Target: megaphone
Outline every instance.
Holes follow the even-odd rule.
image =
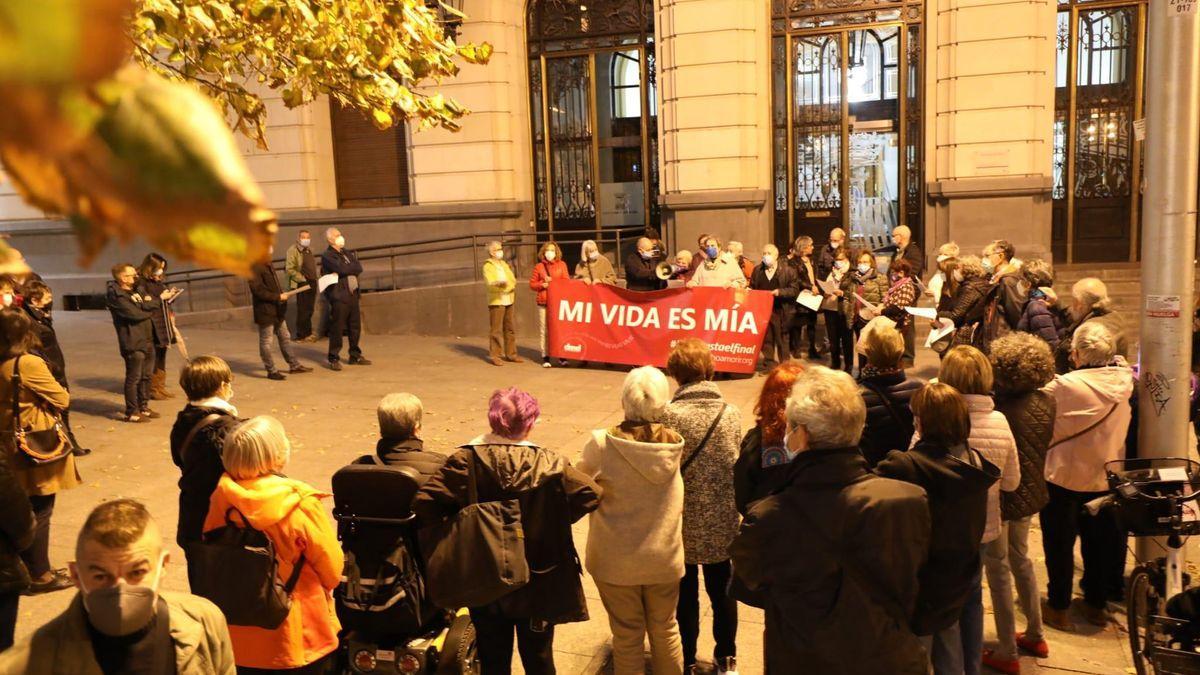
[[[677,274],[687,269],[686,267],[669,262],[663,262],[656,266],[655,272],[657,277],[661,280],[669,280]]]

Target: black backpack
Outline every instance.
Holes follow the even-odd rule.
[[[291,596],[305,563],[303,552],[286,582],[280,582],[277,571],[278,564],[273,543],[263,532],[253,528],[243,514],[231,506],[225,515],[226,525],[205,533],[200,541],[188,545],[189,566],[195,570],[190,575],[192,592],[213,602],[222,611],[229,625],[276,629],[282,624],[290,612]],[[243,526],[239,527],[231,518],[235,511],[241,517]]]
[[[335,606],[340,621],[343,625],[375,635],[404,634],[416,632],[421,628],[431,608],[426,605],[424,581],[416,559],[409,550],[407,542],[402,537],[397,540],[390,553],[378,566],[375,576],[365,576],[352,550],[346,551],[344,572],[340,583],[334,592]]]

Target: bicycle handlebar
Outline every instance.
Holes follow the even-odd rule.
[[[1102,510],[1114,504],[1117,498],[1113,495],[1105,495],[1085,503],[1084,508],[1090,516],[1095,516]]]

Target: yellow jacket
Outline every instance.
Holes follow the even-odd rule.
[[[483,273],[487,288],[489,306],[506,306],[514,304],[515,299],[516,279],[514,274],[507,261],[490,258],[483,263]],[[494,284],[502,279],[507,281],[502,288]]]

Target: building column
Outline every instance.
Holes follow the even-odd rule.
[[[947,241],[957,241],[965,252],[978,255],[984,245],[1000,237],[1013,242],[1019,257],[1051,259],[1053,117],[1054,113],[1056,5],[1048,0],[938,0],[929,6],[930,41],[934,57],[927,67],[933,81],[929,109],[934,111],[933,164],[927,168],[928,192],[935,208],[926,230],[928,252]]]
[[[656,12],[657,73],[660,102],[660,202],[663,206],[664,231],[674,249],[693,249],[700,232],[742,241],[751,254],[771,238],[770,162],[770,3],[739,0],[659,0]]]

